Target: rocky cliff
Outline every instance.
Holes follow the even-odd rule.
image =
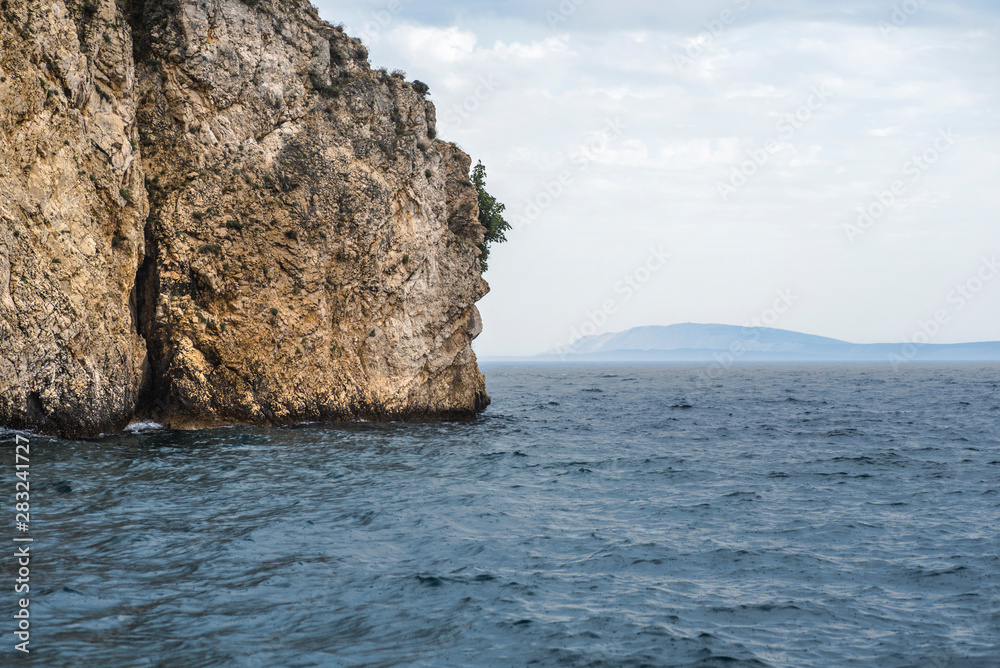
[[[441,418],[473,415],[489,403],[470,343],[482,328],[475,302],[489,290],[478,271],[478,245],[482,239],[468,155],[436,137],[434,106],[402,74],[371,70],[362,44],[322,20],[305,0],[30,1],[4,0],[0,4],[0,369],[0,424],[74,437],[119,430],[138,416],[182,428],[238,423],[273,425],[312,420]]]

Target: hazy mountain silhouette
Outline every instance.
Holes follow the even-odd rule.
[[[584,337],[562,350],[553,350],[534,359],[564,359],[570,361],[724,361],[749,362],[772,361],[832,362],[851,361],[881,362],[938,361],[1000,361],[1000,342],[953,344],[859,344],[786,330],[761,327],[751,328],[726,325],[688,323],[668,326],[650,326],[633,328],[623,332]]]

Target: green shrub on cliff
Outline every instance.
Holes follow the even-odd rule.
[[[480,162],[473,168],[471,180],[478,193],[479,213],[479,222],[486,230],[484,241],[479,246],[481,252],[480,257],[481,272],[487,271],[491,244],[506,242],[505,232],[512,228],[502,215],[506,207],[486,191],[485,186],[487,174],[485,166]]]

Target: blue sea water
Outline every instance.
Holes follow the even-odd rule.
[[[475,422],[317,425],[275,430],[237,428],[191,433],[146,430],[82,443],[31,438],[31,646],[28,658],[14,652],[13,620],[7,615],[0,654],[3,665],[74,666],[776,666],[1000,667],[1000,367],[739,366],[706,378],[697,368],[681,366],[485,365],[493,406]],[[0,606],[14,611],[14,559],[7,557]],[[12,433],[1,434],[9,474],[13,469]]]

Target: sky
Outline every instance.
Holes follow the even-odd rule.
[[[928,340],[939,344],[1000,339],[1000,3],[984,1],[908,0],[716,0],[704,2],[625,0],[490,0],[471,3],[454,0],[318,0],[320,15],[366,42],[373,66],[400,69],[428,84],[437,107],[439,138],[455,142],[488,169],[487,190],[507,205],[508,242],[493,248],[486,277],[492,290],[479,304],[486,328],[474,348],[483,357],[531,355],[566,345],[583,335],[686,322],[765,325],[864,343]]]

